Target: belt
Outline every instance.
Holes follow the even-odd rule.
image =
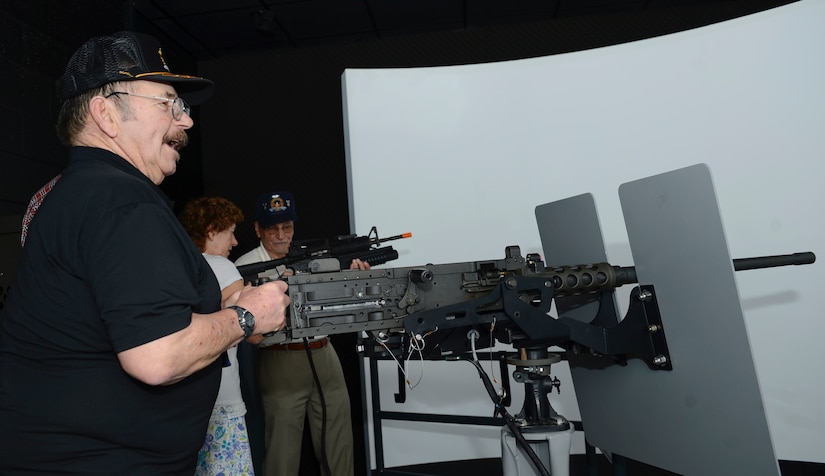
[[[298,343],[276,344],[261,348],[268,350],[279,350],[300,351],[304,351],[306,347],[304,342]],[[325,337],[325,338],[318,340],[308,342],[309,349],[313,350],[322,348],[322,347],[326,346],[329,341],[329,339]]]

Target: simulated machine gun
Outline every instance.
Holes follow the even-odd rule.
[[[538,254],[521,255],[518,245],[505,248],[505,259],[399,268],[300,273],[286,277],[291,301],[287,328],[267,339],[288,339],[365,331],[376,344],[367,353],[389,352],[398,357],[413,351],[428,359],[462,359],[467,350],[492,346],[494,341],[512,344],[520,354],[506,362],[517,367],[513,378],[525,386],[524,405],[517,418],[509,414],[476,358],[468,360],[475,365],[489,395],[507,427],[502,434],[503,446],[515,442],[541,476],[551,476],[546,463],[530,445],[540,439],[545,435],[568,435],[549,444],[556,457],[553,474],[564,474],[563,456],[569,452],[569,437],[573,424],[553,410],[548,395],[558,383],[550,374],[550,366],[562,358],[547,349],[555,345],[575,354],[577,365],[597,369],[615,365],[626,366],[629,358],[641,359],[653,372],[674,370],[653,284],[640,285],[631,290],[627,315],[618,321],[612,291],[621,286],[638,282],[635,267],[621,267],[603,263],[569,266],[546,266]],[[804,253],[732,260],[735,271],[814,263],[814,253]],[[559,298],[567,310],[597,304],[595,313],[587,320],[550,314],[553,302]],[[503,459],[506,474],[512,470],[513,458]]]
[[[623,184],[618,192],[636,267],[617,267],[606,263],[606,248],[592,194],[584,194],[537,206],[535,212],[543,249],[556,264],[595,263],[572,266],[546,266],[539,255],[522,256],[519,247],[506,247],[504,259],[400,268],[308,273],[287,277],[291,302],[286,337],[309,337],[317,334],[366,333],[368,338],[359,340],[359,349],[374,356],[369,347],[399,360],[399,393],[403,387],[401,355],[473,362],[497,412],[508,427],[502,430],[502,464],[505,475],[522,474],[524,454],[541,476],[566,476],[572,423],[553,410],[548,397],[554,385],[549,368],[562,357],[549,352],[553,346],[563,347],[575,386],[582,421],[590,443],[614,456],[625,456],[681,474],[779,474],[733,271],[814,263],[813,252],[731,261],[709,170],[703,163]],[[493,340],[514,345],[518,357],[507,356],[506,363],[517,367],[513,380],[524,385],[524,406],[517,417],[508,416],[502,392],[496,391],[474,353],[471,358],[466,350],[493,345]],[[634,283],[623,320],[617,310],[617,287]]]
[[[381,247],[381,243],[412,237],[410,232],[384,238],[378,238],[377,228],[373,226],[368,234],[364,236],[350,235],[340,236],[333,240],[322,239],[308,240],[298,243],[294,243],[286,257],[279,259],[239,266],[238,270],[246,283],[256,280],[259,274],[282,266],[289,268],[297,273],[314,272],[323,272],[344,269],[348,268],[353,259],[359,259],[369,262],[373,267],[398,258],[398,253],[390,246]]]
[[[576,351],[607,358],[609,362],[622,364],[630,357],[642,358],[653,370],[671,370],[671,365],[653,286],[639,286],[631,292],[631,301],[626,317],[617,323],[614,309],[607,304],[615,288],[637,282],[635,268],[615,266],[605,263],[548,268],[537,254],[522,255],[518,246],[506,247],[504,259],[411,267],[300,273],[287,277],[291,302],[288,325],[282,332],[293,338],[366,331],[380,342],[392,342],[400,352],[413,345],[426,358],[438,358],[469,350],[471,334],[477,332],[474,345],[483,348],[490,338],[522,348],[573,345]],[[589,322],[549,315],[554,298],[574,298],[579,303],[599,301],[598,311]],[[815,255],[807,253],[732,260],[736,271],[741,270],[814,263]],[[331,266],[314,263],[319,270]]]

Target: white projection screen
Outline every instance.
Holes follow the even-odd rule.
[[[620,184],[702,162],[710,166],[731,256],[741,258],[818,250],[825,239],[821,208],[825,201],[825,1],[806,0],[718,24],[646,40],[569,54],[489,64],[426,68],[345,70],[342,79],[352,231],[363,235],[374,225],[382,236],[411,231],[414,237],[392,243],[401,256],[385,267],[500,259],[507,245],[520,245],[523,254],[542,251],[534,213],[538,205],[586,193],[593,193],[611,265],[633,265],[618,196]],[[820,293],[822,288],[820,264],[736,272],[736,278],[777,459],[825,462],[825,403],[822,373],[824,324]],[[407,389],[407,403],[395,404],[391,396],[397,388],[395,369],[390,364],[379,367],[382,409],[392,411],[492,416],[492,406],[474,368],[463,362],[414,362],[407,364],[416,388]],[[383,423],[385,466],[500,456],[499,429],[416,422]],[[580,419],[568,368],[556,363],[553,371],[562,381],[561,393],[550,396],[554,409],[571,420]],[[574,441],[573,453],[584,452],[580,431]],[[518,413],[522,396],[516,393],[510,413]]]

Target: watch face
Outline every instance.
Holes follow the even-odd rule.
[[[253,315],[248,311],[244,312],[244,325],[249,328],[250,333],[254,328],[255,324],[255,320]]]
[[[239,325],[240,325],[246,337],[250,336],[254,330],[255,324],[254,316],[247,310],[241,307],[237,306],[232,306],[238,314]]]

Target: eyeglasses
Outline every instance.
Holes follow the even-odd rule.
[[[275,233],[277,232],[290,233],[294,231],[294,223],[290,222],[285,222],[277,224],[261,229],[266,233]]]
[[[183,113],[190,116],[191,108],[181,97],[172,98],[168,98],[156,96],[143,95],[134,93],[116,91],[104,96],[107,98],[118,95],[127,95],[158,100],[167,103],[171,103],[171,112],[173,119],[180,120]]]

